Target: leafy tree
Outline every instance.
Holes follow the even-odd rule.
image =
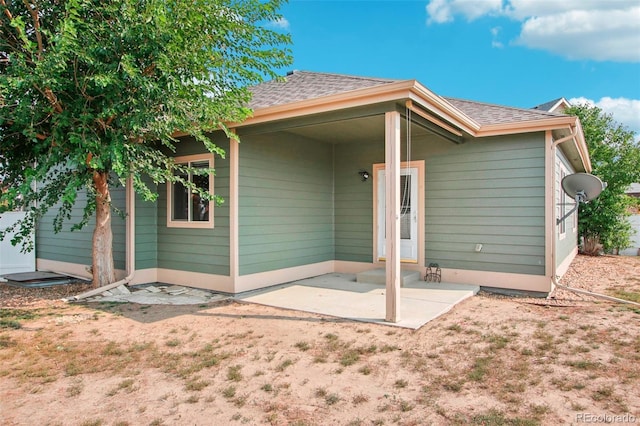
[[[171,155],[179,141],[172,136],[178,131],[191,135],[213,153],[223,156],[224,152],[204,134],[223,129],[233,138],[224,123],[243,121],[251,112],[246,106],[251,96],[247,87],[276,76],[278,69],[290,64],[289,36],[270,29],[268,24],[279,19],[280,0],[29,0],[18,2],[0,1],[0,178],[9,189],[0,194],[0,209],[26,208],[27,216],[18,228],[6,231],[17,233],[12,242],[30,251],[34,244],[27,238],[36,221],[53,207],[55,212],[54,228],[57,233],[67,219],[81,189],[89,194],[81,222],[73,224],[73,229],[82,228],[95,214],[96,222],[93,239],[93,284],[101,286],[115,281],[112,248],[110,188],[131,176],[135,190],[151,201],[158,195],[142,180],[146,175],[152,183],[179,182],[208,199],[215,198],[182,178],[186,172],[205,174],[211,170],[191,169],[175,164]]]
[[[631,183],[640,181],[640,144],[634,140],[634,133],[613,120],[611,114],[606,114],[598,107],[582,104],[569,107],[564,113],[578,116],[581,121],[593,168],[593,173],[607,183],[607,187],[598,198],[586,204],[582,204],[579,209],[578,231],[583,240],[583,252],[594,255],[600,251],[600,247],[607,252],[625,248],[630,245],[631,227],[627,219],[630,207],[635,201],[624,192]]]

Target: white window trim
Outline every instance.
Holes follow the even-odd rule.
[[[557,193],[558,197],[557,201],[558,205],[558,218],[561,218],[569,209],[567,204],[569,198],[562,188],[561,183],[564,177],[570,174],[568,169],[565,165],[561,158],[557,158],[557,169],[558,173],[557,180],[557,188],[559,189]],[[558,224],[558,239],[561,240],[565,239],[567,235],[567,221],[574,220],[575,212]]]
[[[174,228],[179,228],[210,229],[214,228],[214,216],[213,212],[214,208],[214,200],[210,201],[209,216],[209,221],[172,220],[172,207],[173,203],[172,196],[172,182],[167,182],[167,203],[166,207],[167,227]],[[202,154],[199,154],[175,157],[175,163],[188,163],[198,161],[208,160],[210,169],[214,167],[214,155],[210,153],[206,153]],[[214,176],[212,172],[209,176],[209,193],[213,195],[214,193]]]

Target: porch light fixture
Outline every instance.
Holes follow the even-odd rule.
[[[358,173],[360,176],[362,181],[364,182],[368,180],[370,175],[369,176],[369,172],[363,169],[361,169]]]

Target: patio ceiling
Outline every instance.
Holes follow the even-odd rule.
[[[304,138],[315,141],[334,144],[384,142],[385,128],[385,115],[379,113],[360,117],[346,118],[327,117],[325,121],[320,118],[315,122],[296,122],[284,123],[276,128],[266,127],[262,129],[258,127],[251,129],[242,129],[239,135],[248,134],[263,133],[271,131],[277,131],[294,139]],[[421,122],[419,117],[412,116],[411,134],[414,141],[426,138],[441,137],[433,131],[426,128],[426,124]],[[403,141],[406,136],[406,121],[403,117],[401,130]]]

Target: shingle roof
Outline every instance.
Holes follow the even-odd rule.
[[[530,121],[563,116],[562,114],[552,113],[544,111],[503,106],[454,98],[445,98],[448,102],[481,125],[494,125],[503,124],[526,121]]]
[[[253,95],[250,108],[257,109],[280,105],[366,88],[398,82],[403,80],[396,80],[353,76],[303,71],[294,71],[286,76],[283,81],[269,81],[250,88]],[[526,109],[509,107],[454,98],[441,97],[480,125],[495,125],[537,120],[562,116],[562,114],[552,113],[538,109]]]
[[[295,71],[288,74],[283,81],[270,81],[250,88],[253,95],[250,107],[254,109],[262,108],[326,96],[334,94],[386,84],[393,83],[400,80],[394,80],[343,75],[302,71]]]

